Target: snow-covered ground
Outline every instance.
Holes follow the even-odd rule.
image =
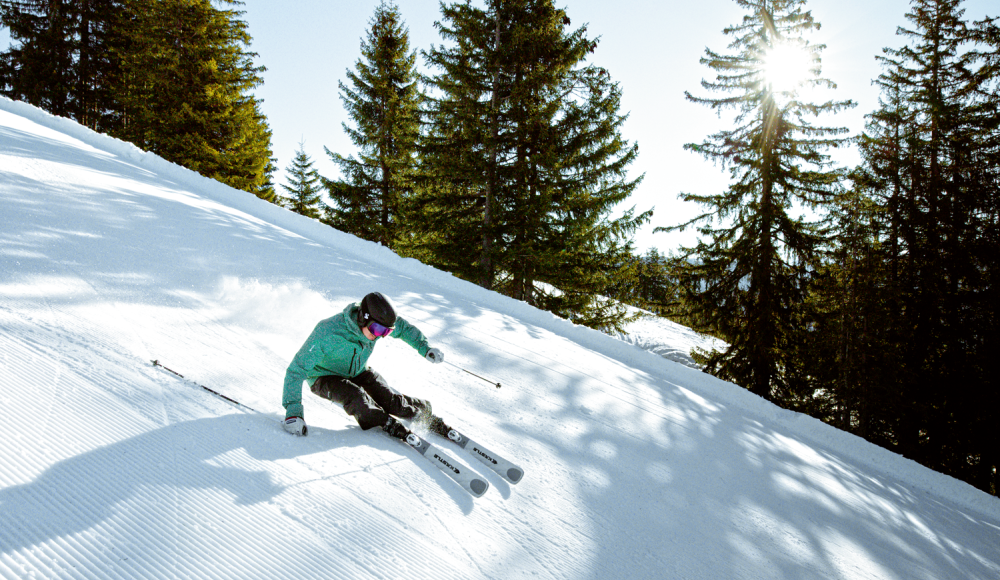
[[[723,350],[726,346],[723,341],[699,334],[686,327],[664,318],[658,317],[648,312],[629,307],[630,314],[638,312],[643,315],[629,325],[627,334],[618,334],[620,339],[668,359],[693,368],[700,368],[691,357],[691,351],[696,348],[708,351],[715,349]]]
[[[702,339],[680,328],[643,322],[632,339],[644,348],[560,320],[236,191],[34,108],[0,98],[0,441],[0,578],[573,579],[995,579],[1000,577],[1000,500],[803,416],[779,409],[738,388],[647,351],[681,355]],[[310,437],[296,438],[280,430],[283,369],[315,323],[371,290],[384,291],[452,362],[502,384],[499,390],[449,365],[430,365],[403,343],[389,339],[378,347],[371,363],[398,389],[433,401],[436,412],[526,468],[524,481],[511,486],[445,440],[431,439],[492,484],[485,497],[474,499],[412,450],[375,431],[363,432],[339,409],[305,391]],[[245,411],[150,364],[152,359],[257,410]]]

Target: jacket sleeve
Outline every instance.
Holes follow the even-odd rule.
[[[322,350],[316,342],[309,340],[292,360],[286,371],[284,382],[282,403],[286,410],[286,417],[300,417],[304,419],[304,409],[302,403],[302,389],[303,383],[308,377],[308,370],[313,368],[320,361],[323,356]]]
[[[428,341],[421,331],[401,317],[397,317],[396,323],[391,337],[401,339],[412,347],[417,350],[422,357],[426,356],[429,349]]]
[[[304,418],[304,409],[302,403],[302,386],[306,376],[304,368],[298,364],[298,360],[293,360],[286,371],[284,382],[282,404],[286,410],[286,418],[291,417],[297,417]]]

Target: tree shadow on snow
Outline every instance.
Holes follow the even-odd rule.
[[[623,366],[616,382],[613,360],[570,368],[552,360],[543,369],[526,361],[508,360],[521,373],[558,386],[547,390],[548,402],[526,389],[518,404],[538,414],[530,424],[546,427],[538,433],[529,428],[524,436],[557,445],[556,460],[565,466],[567,481],[576,482],[575,496],[586,509],[580,516],[580,530],[592,538],[588,578],[629,577],[796,578],[870,577],[877,578],[992,578],[1000,568],[1000,523],[910,488],[905,481],[861,463],[802,435],[828,428],[817,423],[799,431],[782,421],[794,415],[763,403],[743,408],[706,399],[676,383]],[[688,381],[723,389],[738,388],[707,377]],[[653,385],[656,391],[644,392],[635,383]]]

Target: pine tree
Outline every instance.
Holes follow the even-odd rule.
[[[630,234],[649,217],[650,212],[609,219],[611,209],[628,198],[641,179],[628,180],[626,170],[637,154],[637,147],[621,138],[620,88],[605,70],[583,62],[598,44],[586,37],[586,29],[569,30],[569,17],[549,0],[493,0],[481,9],[464,2],[442,7],[445,22],[437,25],[444,39],[454,42],[451,47],[434,47],[426,55],[428,64],[440,73],[430,80],[436,97],[430,101],[429,130],[422,151],[422,182],[414,205],[415,245],[431,262],[486,287],[592,327],[615,328],[623,323],[624,309],[601,296],[632,274]]]
[[[245,51],[251,40],[239,10],[215,8],[210,0],[147,0],[132,15],[121,56],[121,73],[115,82],[113,90],[122,112],[122,126],[112,133],[160,156],[236,188],[256,194],[266,199],[273,196],[273,189],[269,189],[271,164],[270,131],[257,99],[249,92],[262,82],[260,74],[264,69],[253,64],[254,53]],[[223,5],[236,6],[242,3],[233,0],[220,0]]]
[[[741,24],[724,29],[733,39],[731,55],[707,50],[701,62],[717,72],[715,82],[702,81],[703,88],[724,95],[717,98],[702,98],[687,94],[689,100],[716,109],[736,109],[735,127],[716,133],[700,144],[690,144],[685,147],[727,167],[734,181],[725,193],[710,195],[685,194],[684,199],[708,206],[709,211],[685,224],[660,230],[682,229],[699,222],[702,238],[674,261],[690,319],[700,322],[700,330],[717,334],[730,345],[725,351],[714,351],[701,359],[706,371],[743,386],[762,397],[773,400],[802,399],[809,393],[794,393],[800,369],[794,356],[794,347],[806,338],[801,306],[808,293],[810,280],[826,238],[821,224],[789,215],[793,207],[817,210],[832,200],[842,173],[831,169],[826,149],[842,145],[844,129],[816,127],[806,117],[835,112],[853,104],[848,101],[813,104],[803,100],[801,87],[834,86],[819,76],[822,46],[809,43],[805,36],[819,26],[803,8],[804,0],[737,0],[748,12]],[[777,82],[772,63],[780,57],[801,61],[801,78],[785,87]]]
[[[979,97],[977,110],[981,132],[977,137],[978,144],[973,166],[977,169],[970,180],[977,193],[981,210],[977,222],[979,234],[972,249],[981,277],[978,281],[976,306],[978,319],[970,331],[980,338],[973,375],[978,383],[978,396],[971,404],[978,410],[970,427],[977,446],[977,460],[967,481],[976,487],[994,495],[1000,495],[1000,432],[994,427],[995,409],[1000,408],[1000,391],[990,386],[1000,374],[1000,358],[994,355],[1000,351],[1000,334],[994,330],[1000,327],[1000,262],[995,257],[1000,254],[1000,187],[995,186],[1000,183],[1000,35],[1000,17],[974,23],[972,38],[977,47],[973,56],[981,65],[976,71]]]
[[[900,353],[896,313],[898,288],[893,287],[889,256],[894,249],[885,242],[891,223],[885,207],[879,205],[873,193],[883,184],[860,172],[854,172],[850,177],[852,188],[834,204],[831,210],[834,235],[831,248],[824,263],[817,267],[817,275],[806,304],[811,331],[807,342],[799,345],[794,356],[807,371],[803,379],[809,381],[811,397],[799,405],[799,409],[842,429],[883,445],[889,445],[886,410],[895,408],[895,387],[899,382],[899,365]]]
[[[317,219],[323,214],[321,196],[322,188],[318,185],[322,179],[313,167],[313,162],[304,150],[304,143],[301,142],[292,163],[286,170],[288,174],[287,180],[288,184],[281,185],[289,193],[289,199],[282,204],[301,215]]]
[[[263,68],[253,66],[253,54],[245,50],[251,40],[237,10],[216,8],[210,0],[30,0],[0,3],[0,16],[18,44],[0,55],[0,87],[6,95],[29,102],[125,140],[193,170],[266,199],[273,199],[270,129],[251,90],[260,84]],[[234,0],[218,0],[223,7],[241,4]]]
[[[403,252],[492,290],[496,272],[496,240],[498,235],[495,229],[498,135],[497,104],[503,102],[496,56],[492,55],[489,45],[499,40],[482,39],[484,35],[500,36],[490,25],[485,12],[466,5],[441,6],[446,22],[452,23],[452,29],[440,22],[436,23],[441,35],[457,44],[453,49],[433,47],[424,56],[428,65],[440,69],[442,73],[426,81],[441,93],[438,98],[430,99],[427,117],[427,134],[421,143],[421,165],[418,187],[408,206],[408,212],[415,217]],[[479,103],[481,94],[488,104]]]
[[[990,19],[970,27],[963,19],[959,0],[915,0],[907,17],[913,27],[898,30],[910,42],[899,49],[885,49],[881,60],[885,69],[879,80],[884,96],[881,108],[871,115],[868,130],[860,143],[864,161],[861,171],[877,180],[873,198],[883,211],[882,245],[887,269],[878,280],[891,300],[888,342],[896,347],[898,372],[882,384],[878,437],[885,445],[930,467],[961,478],[995,494],[999,439],[991,424],[990,411],[1000,402],[991,383],[995,381],[996,323],[995,257],[1000,249],[996,241],[998,149],[996,26]]]
[[[106,131],[110,126],[109,113],[113,102],[108,92],[107,79],[113,73],[115,64],[111,56],[119,21],[118,16],[124,9],[126,0],[23,0],[0,2],[0,22],[7,27],[15,44],[0,55],[0,92],[14,99],[23,100],[57,115],[69,117],[95,130]]]
[[[675,309],[676,295],[676,285],[668,269],[669,261],[655,248],[650,248],[645,255],[634,255],[630,260],[634,274],[631,278],[622,281],[621,285],[612,287],[608,295],[632,306],[646,310],[661,316],[667,315]]]
[[[73,42],[74,31],[70,19],[68,3],[63,1],[47,2],[37,0],[28,2],[3,2],[0,6],[0,22],[9,29],[12,41],[20,42],[4,53],[0,73],[3,83],[4,94],[15,99],[19,99],[43,108],[56,115],[69,116],[71,110]]]
[[[359,151],[357,159],[325,150],[340,168],[342,180],[328,180],[325,185],[335,205],[330,207],[325,221],[338,229],[393,248],[400,233],[401,201],[410,194],[416,162],[416,151],[420,128],[419,108],[422,98],[417,82],[416,52],[409,49],[408,31],[404,26],[397,6],[383,1],[376,9],[370,23],[367,39],[361,43],[362,58],[356,62],[356,71],[346,71],[351,87],[339,82],[340,97],[356,128],[343,124],[343,128]]]

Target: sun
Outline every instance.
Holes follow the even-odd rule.
[[[782,42],[773,46],[765,53],[762,69],[766,81],[770,86],[772,92],[790,95],[795,92],[810,79],[816,76],[816,60],[814,54],[803,44]]]

